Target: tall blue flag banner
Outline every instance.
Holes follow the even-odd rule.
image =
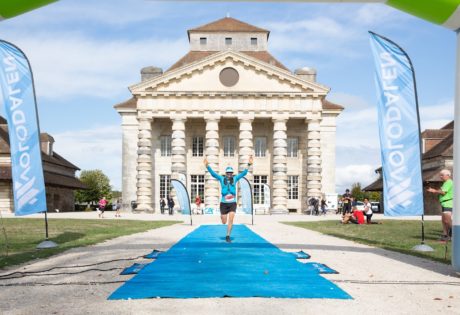
[[[372,49],[375,63],[375,74],[378,102],[378,118],[382,165],[384,202],[385,216],[414,216],[423,215],[423,189],[421,168],[420,135],[419,116],[414,71],[408,55],[395,43],[374,33],[370,32]]]
[[[31,70],[27,59],[23,52],[13,45],[0,40],[0,83],[1,99],[6,111],[8,125],[10,145],[15,215],[20,216],[46,211],[46,197],[42,165],[40,141],[40,136],[33,81]]]
[[[247,214],[252,214],[253,208],[252,194],[252,190],[249,181],[244,177],[239,181],[240,185],[242,202],[242,211]]]

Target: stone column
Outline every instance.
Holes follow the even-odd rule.
[[[288,118],[279,115],[273,118],[274,127],[273,142],[273,208],[271,209],[271,213],[276,214],[288,214],[287,204],[288,190],[287,179],[287,127],[286,125]]]
[[[239,172],[242,172],[248,165],[249,158],[253,153],[253,140],[252,127],[253,117],[248,116],[246,117],[238,117],[239,125],[239,149],[238,156],[239,168]],[[252,167],[251,167],[247,176],[246,177],[251,183],[253,182]]]
[[[171,167],[172,174],[171,179],[183,179],[183,176],[186,176],[186,154],[185,131],[185,126],[186,116],[175,116],[171,118],[173,123],[172,126],[172,140],[171,144],[172,154],[172,169]]]
[[[317,198],[321,197],[322,193],[321,191],[322,187],[322,172],[321,145],[321,139],[320,128],[321,118],[316,118],[314,119],[307,120],[308,125],[307,128],[307,198],[313,197]]]
[[[205,156],[211,167],[217,172],[219,172],[219,127],[219,123],[220,117],[216,115],[212,116],[212,115],[205,116],[206,126]],[[207,208],[219,209],[220,197],[219,189],[219,185],[218,181],[213,178],[210,173],[206,171],[205,178],[205,194],[204,199],[206,209]]]
[[[131,202],[133,201],[137,201],[137,160],[138,156],[137,152],[138,146],[138,139],[139,127],[137,119],[137,113],[135,111],[127,113],[121,112],[122,120],[122,211],[132,211]]]
[[[152,117],[143,112],[139,112],[138,115],[139,129],[137,147],[138,147],[137,154],[138,154],[137,161],[137,206],[136,210],[141,211],[153,211],[152,194],[153,193],[152,184]]]

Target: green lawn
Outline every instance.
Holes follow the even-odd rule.
[[[49,219],[49,239],[59,244],[59,248],[38,250],[34,248],[45,238],[44,219],[33,219],[9,218],[3,219],[8,239],[8,256],[6,256],[7,252],[5,237],[2,226],[2,221],[0,221],[0,268],[23,263],[34,259],[47,257],[64,251],[71,248],[85,246],[97,243],[120,236],[141,232],[174,224],[180,222],[176,221],[145,221],[123,220],[91,220],[69,219]]]
[[[420,220],[416,221],[396,220],[381,220],[382,224],[363,225],[348,224],[344,225],[337,221],[305,222],[285,222],[283,223],[320,232],[329,235],[351,240],[360,243],[412,255],[422,257],[449,264],[451,259],[451,243],[448,244],[447,259],[445,258],[446,250],[446,245],[437,241],[442,231],[441,221],[425,221],[425,243],[433,248],[435,252],[415,252],[410,249],[415,245],[421,244],[421,225]]]

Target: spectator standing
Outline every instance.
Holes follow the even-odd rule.
[[[349,189],[346,189],[345,193],[342,195],[343,213],[343,214],[350,213],[351,213],[351,208],[353,199]]]
[[[197,193],[195,200],[196,210],[196,214],[200,214],[201,213],[200,208],[201,210],[201,205],[202,201],[200,196]]]
[[[367,224],[371,224],[371,220],[373,213],[371,204],[368,199],[369,198],[365,198],[364,201],[364,211],[363,211],[366,217],[366,220]]]
[[[166,202],[165,202],[164,198],[160,198],[160,206],[161,214],[164,214],[165,206],[166,206]]]
[[[169,195],[168,195],[167,199],[169,215],[173,215],[173,211],[175,204],[173,198]]]
[[[427,191],[431,193],[438,194],[439,201],[441,205],[442,211],[442,217],[443,235],[441,235],[440,240],[447,241],[451,239],[452,227],[452,221],[453,199],[453,182],[451,178],[451,173],[447,168],[438,173],[443,183],[440,189],[435,189],[431,187],[428,187]]]

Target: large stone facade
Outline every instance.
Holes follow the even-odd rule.
[[[255,203],[262,203],[263,183],[269,184],[271,192],[271,213],[301,212],[307,208],[306,199],[335,193],[335,119],[344,108],[324,100],[330,89],[316,82],[316,71],[304,68],[293,73],[267,52],[269,31],[229,18],[225,18],[189,31],[190,51],[180,60],[164,73],[159,68],[149,67],[141,70],[143,81],[129,88],[134,98],[115,106],[122,118],[123,138],[123,208],[130,211],[132,201],[137,202],[137,210],[158,211],[160,198],[169,194],[169,179],[185,180],[189,193],[202,195],[206,207],[217,209],[219,201],[219,185],[206,171],[202,161],[206,157],[214,169],[222,173],[228,165],[241,172],[246,167],[250,156],[254,155],[254,163],[247,177],[253,184]]]

